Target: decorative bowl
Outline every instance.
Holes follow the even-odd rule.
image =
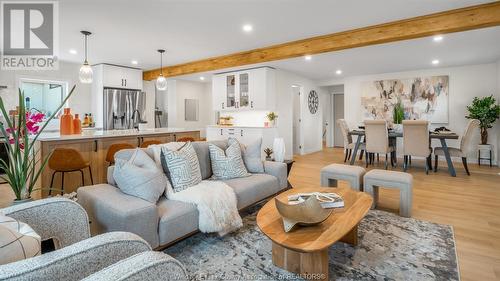
[[[331,214],[333,210],[331,209],[326,209],[322,208],[319,202],[315,196],[310,196],[308,199],[301,203],[293,205],[288,204],[281,201],[275,198],[275,204],[277,209],[279,213],[282,217],[284,226],[284,231],[289,232],[297,225],[305,226],[309,226],[318,224],[326,220]]]

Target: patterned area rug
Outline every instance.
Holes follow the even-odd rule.
[[[452,227],[402,217],[383,211],[371,210],[359,225],[359,243],[356,247],[340,242],[332,246],[329,251],[330,262],[329,266],[330,280],[459,280],[459,275]],[[214,234],[199,233],[172,246],[164,251],[183,263],[188,271],[192,280],[302,280],[295,275],[273,265],[271,257],[271,241],[261,233],[256,223],[256,216],[259,205],[242,214],[244,226],[238,231],[221,238]]]

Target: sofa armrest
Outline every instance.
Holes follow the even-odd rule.
[[[90,238],[61,249],[35,257],[4,265],[0,265],[0,280],[80,280],[117,262],[139,253],[152,250],[146,241],[131,233],[119,232],[113,232]]]
[[[159,281],[184,280],[189,280],[186,271],[181,263],[168,255],[164,253],[160,252],[149,251],[135,255],[110,266],[84,279],[86,281],[106,281],[110,280],[121,281],[140,281],[144,280]]]
[[[279,184],[281,189],[284,189],[288,187],[287,172],[287,166],[285,163],[270,161],[264,161],[264,167],[265,173],[274,176],[278,178]]]
[[[93,235],[113,231],[125,231],[135,233],[147,241],[154,248],[159,245],[158,230],[159,217],[156,205],[145,200],[125,194],[115,187],[108,184],[97,184],[99,185],[81,187],[77,189],[78,197],[78,203],[84,207],[90,218],[91,226],[91,231]]]
[[[90,237],[89,219],[84,209],[77,203],[68,199],[60,197],[56,197],[33,201],[5,208],[1,210],[2,213],[17,220],[21,221],[31,226],[36,233],[41,236],[42,240],[53,239],[57,249],[65,247]]]

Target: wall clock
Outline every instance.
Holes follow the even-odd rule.
[[[317,112],[319,104],[319,100],[317,92],[315,90],[311,90],[309,93],[308,98],[308,104],[309,110],[311,114],[315,114]]]

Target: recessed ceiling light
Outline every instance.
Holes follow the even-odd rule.
[[[432,59],[432,64],[435,65],[439,64],[441,62],[439,60],[435,59],[433,61]]]
[[[337,69],[335,73],[338,75],[341,75],[342,74],[342,70],[339,69],[338,71]]]
[[[132,59],[131,64],[136,65],[138,65],[138,61],[137,60],[133,60]]]
[[[77,53],[78,52],[74,49],[70,49],[69,52],[71,54],[76,55]]]
[[[312,58],[312,56],[308,55],[307,54],[304,58],[306,59],[304,60],[310,61]]]
[[[435,36],[434,35],[433,39],[435,42],[439,42],[443,40],[443,36],[439,35]]]
[[[204,81],[205,79],[206,78],[202,76],[198,78],[201,80]]]
[[[244,24],[242,28],[243,30],[243,31],[247,32],[251,32],[253,30],[253,26],[249,24],[245,24],[245,26]]]

